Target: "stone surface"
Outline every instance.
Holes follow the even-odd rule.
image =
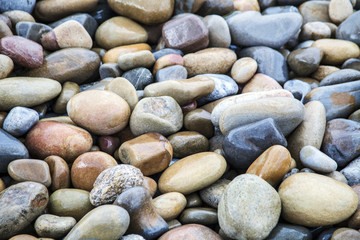
[[[218,47],[227,48],[230,46],[231,42],[231,37],[229,28],[224,18],[218,15],[207,15],[203,20],[205,25],[207,28],[209,32],[209,47]]]
[[[251,1],[245,0],[235,0],[234,2],[233,0],[234,6],[234,10],[237,11],[243,12],[248,11],[260,11],[260,8],[259,4],[257,0],[249,0]]]
[[[287,59],[287,61],[291,69],[292,70],[299,76],[307,76],[316,71],[320,63],[323,56],[322,50],[319,48],[313,47],[309,47],[311,48],[304,48],[295,50],[291,52]]]
[[[319,85],[320,87],[322,86],[326,86],[344,83],[359,80],[360,78],[360,71],[352,69],[342,69],[335,72],[331,73],[322,79]]]
[[[123,74],[122,77],[128,80],[133,84],[137,91],[138,90],[143,90],[145,87],[153,82],[153,76],[148,68],[140,67],[128,71]]]
[[[149,132],[157,132],[165,136],[172,134],[180,130],[183,124],[183,117],[181,109],[177,102],[171,97],[164,96],[162,97],[148,97],[141,100],[139,102],[134,109],[130,118],[130,127],[133,134],[137,136]]]
[[[111,78],[116,78],[121,76],[122,75],[122,71],[121,70],[117,64],[118,63],[105,63],[101,65],[99,69],[100,79]]]
[[[178,132],[169,136],[169,141],[173,149],[175,159],[176,158],[183,158],[193,154],[201,152],[205,152],[209,150],[209,144],[208,139],[204,136],[196,132],[190,131],[184,131],[182,132]]]
[[[11,58],[5,55],[1,54],[0,55],[0,79],[6,78],[12,71],[14,67],[14,63]]]
[[[205,226],[198,224],[188,224],[172,229],[160,237],[159,240],[175,240],[179,239],[196,240],[205,240],[209,239],[216,240],[221,240],[222,238],[215,232],[209,228]]]
[[[80,88],[79,85],[73,82],[65,82],[63,85],[62,90],[53,107],[53,110],[55,113],[62,114],[66,113],[66,108],[67,104],[72,97],[76,94],[80,92]]]
[[[5,12],[4,11],[3,15],[7,16],[11,21],[12,26],[16,26],[16,24],[23,21],[30,22],[35,22],[35,21],[34,17],[30,14],[24,11],[20,10],[13,10]]]
[[[357,207],[358,201],[356,193],[347,185],[328,177],[313,173],[298,173],[289,177],[283,181],[278,190],[282,204],[282,217],[289,222],[309,227],[313,227],[336,224],[343,221],[351,216],[355,211]]]
[[[311,77],[318,81],[320,81],[328,75],[339,70],[341,70],[340,69],[334,66],[324,65],[320,65],[316,71],[311,75]]]
[[[201,201],[202,199],[205,203],[214,208],[218,208],[218,205],[221,198],[227,186],[229,185],[230,181],[231,180],[224,179],[220,179],[216,181],[216,182],[209,186],[201,190],[200,193]]]
[[[276,225],[280,216],[281,208],[281,202],[278,193],[268,183],[257,176],[250,174],[244,174],[235,178],[227,187],[219,203],[218,211],[219,225],[228,237],[238,239],[265,239]]]
[[[275,227],[267,238],[269,240],[291,239],[296,240],[309,240],[313,239],[312,234],[309,229],[306,228],[301,226],[288,224],[282,223],[277,223],[279,224]]]
[[[180,222],[183,224],[195,223],[205,225],[210,225],[215,224],[218,222],[218,218],[216,209],[210,208],[200,207],[202,208],[188,208],[183,211],[179,218]]]
[[[8,36],[13,36],[13,34],[11,30],[11,24],[12,26],[10,19],[4,15],[0,15],[1,16],[5,16],[8,21],[9,25],[10,23],[10,27],[7,23],[8,22],[3,21],[5,19],[1,19],[0,24],[0,37],[2,38]]]
[[[125,233],[128,228],[130,220],[130,216],[124,208],[118,206],[112,205],[105,205],[96,208],[91,211],[84,216],[72,229],[66,236],[63,240],[88,239],[119,239]]]
[[[341,67],[343,69],[354,69],[359,71],[360,69],[360,60],[355,58],[351,58],[347,60],[346,60]]]
[[[171,192],[176,191],[184,194],[188,194],[196,191],[206,187],[210,185],[220,178],[225,171],[227,165],[225,159],[220,155],[215,153],[209,152],[204,152],[200,153],[194,154],[180,160],[173,164],[163,172],[158,182],[159,190],[163,193]]]
[[[78,127],[71,125],[57,122],[53,121],[44,121],[37,124],[30,130],[26,137],[25,144],[28,149],[31,156],[41,159],[45,159],[47,157],[51,155],[56,155],[61,157],[68,162],[72,162],[76,157],[85,152],[89,151],[92,145],[93,141],[91,135],[86,131]]]
[[[51,186],[50,188],[53,192],[59,189],[65,188],[69,188],[70,186],[70,172],[69,167],[66,162],[65,160],[60,157],[56,156],[53,155],[46,158],[44,160],[48,165],[50,170],[51,180]]]
[[[326,23],[318,21],[314,21],[316,22],[309,22],[303,25],[302,30],[299,36],[299,39],[303,41],[314,40],[316,40],[326,38],[330,38],[332,33],[331,29],[330,28]]]
[[[331,238],[331,240],[338,240],[342,239],[343,240],[360,239],[360,232],[356,230],[349,228],[340,228],[335,231],[334,232]]]
[[[184,67],[180,65],[174,65],[172,66],[166,67],[161,69],[156,72],[156,76],[155,78],[156,82],[160,82],[170,80],[176,80],[187,79],[188,73],[185,67]]]
[[[201,109],[197,109],[193,110],[186,114],[184,118],[184,126],[187,130],[191,131],[195,131],[203,135],[208,138],[212,137],[214,133],[214,127],[211,121],[211,114],[205,110]]]
[[[307,1],[300,5],[299,10],[302,16],[303,16],[303,20],[304,24],[310,22],[318,21],[325,22],[331,22],[331,20],[329,17],[329,2],[327,1],[311,1],[309,2]]]
[[[164,220],[168,221],[176,218],[184,209],[186,207],[187,201],[184,195],[180,193],[176,192],[171,192],[160,195],[154,199],[153,200],[153,204],[155,208],[155,210]]]
[[[304,81],[299,80],[295,79],[296,80],[291,80],[287,81],[284,85],[284,89],[290,91],[294,97],[295,98],[302,102],[304,102],[305,96],[310,92],[312,88],[310,84]]]
[[[107,90],[115,93],[124,99],[129,105],[131,110],[133,110],[138,102],[139,101],[138,96],[137,96],[135,87],[131,84],[131,82],[126,79],[121,77],[117,77],[109,82],[105,87],[105,90]]]
[[[283,89],[281,85],[274,79],[266,75],[261,73],[257,73],[249,80],[243,88],[241,93],[256,92],[269,91],[279,89]]]
[[[21,10],[30,13],[32,12],[35,6],[36,2],[36,0],[9,0],[11,1],[6,0],[2,0],[0,3],[1,3],[0,12],[4,12],[14,10]]]
[[[152,133],[147,133],[135,138],[125,142],[120,146],[119,151],[119,157],[121,161],[125,164],[129,164],[139,168],[142,173],[146,176],[161,172],[168,167],[172,158],[173,154],[173,148],[171,142],[159,133],[154,132]]]
[[[335,24],[339,24],[342,22],[351,15],[353,14],[353,7],[350,1],[344,0],[331,0],[329,6],[329,16],[333,23],[334,22]]]
[[[117,59],[120,54],[127,52],[131,52],[143,50],[151,50],[151,48],[148,44],[142,43],[138,44],[134,44],[123,46],[113,48],[109,50],[104,54],[103,59],[103,63],[117,63]]]
[[[197,13],[202,16],[211,15],[211,14],[224,15],[231,13],[234,9],[234,4],[232,0],[224,0],[220,1],[214,0],[206,0],[201,6]]]
[[[157,59],[153,68],[153,72],[154,76],[157,72],[157,71],[166,67],[175,65],[179,65],[183,66],[184,65],[184,61],[183,57],[179,54],[175,53],[171,53],[166,55],[165,55]]]
[[[125,71],[140,67],[150,68],[155,62],[155,58],[154,58],[152,53],[148,50],[143,50],[141,51],[133,52],[121,54],[118,58],[118,59],[117,63],[121,70]]]
[[[245,57],[237,60],[233,65],[231,71],[231,76],[236,82],[241,84],[245,83],[251,79],[251,78],[256,72],[258,66],[257,62],[253,59],[249,57]]]
[[[97,206],[105,204],[114,202],[117,196],[127,189],[137,186],[141,186],[144,180],[143,175],[139,169],[130,165],[125,164],[121,164],[114,167],[109,168],[101,172],[94,183],[93,188],[90,193],[90,201],[92,205]]]
[[[3,129],[9,133],[13,136],[18,137],[23,135],[29,131],[39,120],[39,114],[34,110],[28,108],[22,107],[15,107],[9,112],[3,124]]]
[[[352,186],[359,184],[360,184],[359,171],[360,173],[360,159],[358,158],[357,158],[352,161],[344,168],[340,171],[345,177],[349,185]]]
[[[0,215],[2,216],[0,220],[0,235],[2,239],[8,239],[15,235],[26,227],[42,213],[46,207],[48,203],[49,197],[47,188],[43,185],[39,183],[31,182],[23,182],[11,186],[7,188],[0,193]],[[16,198],[14,198],[14,194],[16,194]]]
[[[350,16],[344,21],[339,25],[336,31],[336,37],[337,39],[341,39],[351,41],[357,44],[359,44],[360,43],[360,39],[357,35],[356,33],[359,31],[360,27],[357,23],[360,15],[360,12],[357,11]]]
[[[332,159],[322,152],[316,148],[308,145],[303,147],[300,152],[300,158],[302,165],[320,173],[329,173],[334,172],[337,168],[337,163]]]
[[[48,214],[44,214],[37,218],[35,223],[34,226],[35,229],[37,234],[42,237],[56,238],[60,238],[66,235],[72,228],[76,223],[75,219],[71,217],[59,217],[54,215]]]

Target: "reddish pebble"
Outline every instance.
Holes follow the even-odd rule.
[[[107,153],[111,155],[113,155],[116,149],[118,149],[120,145],[120,141],[119,138],[111,136],[100,136],[98,140],[98,144],[100,148],[100,150]]]

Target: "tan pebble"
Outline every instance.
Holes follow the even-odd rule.
[[[282,89],[281,85],[274,79],[266,75],[261,73],[257,73],[247,82],[242,91],[242,93],[253,92],[269,91],[272,90]]]
[[[174,219],[183,211],[186,206],[187,202],[185,196],[182,194],[178,192],[169,192],[171,193],[166,193],[159,196],[154,199],[153,200],[153,205],[154,203],[155,210],[164,220],[168,221]]]
[[[249,57],[245,57],[237,60],[233,65],[231,71],[231,76],[236,82],[241,84],[245,83],[251,79],[256,72],[258,67],[257,62],[253,59]]]
[[[112,80],[105,86],[105,90],[107,90],[115,93],[124,99],[129,105],[132,111],[134,109],[139,100],[136,91],[135,87],[126,79],[121,77],[119,77]]]
[[[65,82],[63,85],[63,86],[62,90],[53,107],[54,112],[59,114],[63,114],[66,113],[66,106],[69,100],[76,94],[80,92],[80,88],[79,85],[73,82]]]
[[[121,70],[125,71],[140,67],[150,68],[155,62],[155,59],[152,53],[148,50],[144,50],[140,51],[132,52],[128,53],[124,53],[119,56],[117,62]]]
[[[69,167],[65,160],[58,156],[51,155],[43,160],[48,164],[50,170],[51,180],[51,188],[49,188],[53,191],[64,188],[69,188],[70,186],[70,172]]]
[[[121,54],[125,53],[138,51],[145,50],[151,50],[151,48],[148,44],[144,43],[140,43],[138,44],[134,44],[123,46],[113,48],[107,51],[104,55],[102,59],[103,61],[103,63],[117,63],[118,58],[120,55]]]

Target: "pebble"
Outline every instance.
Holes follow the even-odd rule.
[[[2,216],[0,220],[0,236],[4,239],[8,239],[21,231],[40,215],[45,209],[48,203],[49,197],[47,188],[42,184],[28,181],[30,182],[25,182],[16,184],[9,187],[2,191],[0,195],[0,215]],[[16,194],[16,198],[14,198],[14,194]]]
[[[333,234],[331,238],[331,240],[345,240],[360,239],[360,232],[356,230],[349,228],[338,228]]]
[[[233,65],[231,69],[231,76],[237,83],[242,84],[243,84],[250,80],[255,73],[256,73],[258,66],[257,62],[253,59],[249,57],[245,57],[237,60]]]
[[[344,0],[331,0],[329,6],[329,16],[333,23],[338,24],[339,24],[349,17],[349,16],[353,14],[353,7],[350,1]]]
[[[32,12],[35,6],[36,2],[36,0],[1,0],[0,3],[1,7],[0,8],[0,12],[4,12],[14,10],[21,10],[30,13]]]
[[[128,213],[124,208],[114,205],[105,205],[96,208],[87,213],[72,229],[66,236],[63,240],[88,239],[119,239],[125,233],[128,228],[130,221],[130,217]]]
[[[145,87],[153,82],[153,76],[150,71],[147,68],[141,67],[137,68],[135,68],[124,73],[122,76],[124,78],[131,82],[137,90],[143,90]]]
[[[173,164],[164,171],[161,176],[158,182],[159,189],[162,193],[173,192],[173,191],[182,193],[183,194],[188,194],[204,188],[210,185],[220,178],[225,171],[227,165],[225,159],[220,155],[215,153],[209,152],[203,152],[201,153],[194,154],[180,160]],[[184,181],[185,178],[188,181]]]
[[[234,9],[234,4],[232,0],[223,0],[220,2],[216,0],[206,0],[201,6],[197,13],[202,16],[214,14],[221,15],[221,16],[224,15],[231,13]]]
[[[321,49],[316,47],[310,47],[308,48],[304,48],[295,50],[290,53],[287,59],[287,63],[288,63],[292,71],[293,71],[299,76],[308,76],[317,70],[319,66],[323,56],[323,53]]]
[[[344,83],[358,80],[359,78],[360,80],[360,71],[352,69],[342,69],[331,73],[322,79],[319,85],[320,87],[322,86],[326,86]]]
[[[234,16],[227,19],[233,43],[237,45],[246,47],[257,46],[264,46],[274,48],[279,48],[289,41],[300,30],[302,23],[302,18],[300,14],[291,12],[291,13],[274,14],[262,16],[259,12],[253,11],[248,11]]]
[[[97,206],[114,202],[117,196],[127,189],[137,186],[142,186],[144,179],[143,175],[139,169],[130,165],[122,164],[106,169],[100,173],[93,185],[93,188],[90,193],[90,201],[92,205]]]
[[[279,224],[275,227],[267,238],[269,240],[294,239],[292,240],[309,240],[313,239],[310,230],[304,227],[295,225],[281,223],[277,223]]]
[[[47,25],[39,23],[33,22],[18,22],[16,25],[16,32],[18,36],[23,37],[36,42],[39,43],[41,43],[41,37],[48,32],[52,30],[52,28]]]
[[[334,66],[324,65],[320,65],[318,68],[318,69],[310,76],[316,80],[320,81],[328,75],[339,70],[341,70],[340,69]]]
[[[158,173],[162,171],[168,167],[173,156],[173,148],[171,142],[159,133],[153,132],[151,133],[147,133],[135,138],[125,142],[120,146],[119,151],[119,157],[122,163],[131,165],[136,167],[146,176],[152,175]]]
[[[310,84],[304,81],[295,79],[296,80],[290,80],[285,83],[283,87],[285,88],[283,89],[290,91],[294,97],[303,103],[306,95],[310,92],[312,88]]]
[[[80,88],[79,85],[73,82],[65,82],[62,87],[62,90],[54,105],[53,106],[53,110],[55,113],[62,114],[66,113],[66,106],[69,100],[75,95],[80,92]]]
[[[180,222],[183,224],[188,224],[192,223],[196,224],[209,225],[215,224],[218,222],[218,218],[216,209],[211,208],[207,208],[201,207],[203,208],[188,208],[183,211],[179,218]]]
[[[122,72],[117,63],[105,63],[101,65],[99,69],[100,79],[112,78],[116,78],[121,76],[123,72]]]
[[[298,7],[301,14],[303,17],[303,22],[304,24],[310,22],[318,21],[325,22],[331,22],[331,20],[329,17],[329,1],[306,1]]]
[[[214,208],[218,208],[218,205],[221,198],[226,188],[229,184],[232,181],[225,179],[220,179],[216,181],[216,182],[209,186],[201,190],[199,193],[200,196],[202,201],[203,201],[210,206]]]
[[[186,195],[186,197],[187,203],[186,208],[197,207],[201,207],[203,203],[198,193],[199,192],[193,192],[193,193]],[[204,189],[206,189],[205,187]]]
[[[11,20],[12,26],[16,26],[16,24],[23,21],[28,22],[35,22],[35,20],[33,16],[28,13],[24,11],[18,10],[13,10],[11,11],[7,11],[2,14],[6,16]]]
[[[34,226],[35,229],[37,234],[42,237],[56,238],[60,238],[65,236],[74,226],[76,224],[76,220],[72,217],[59,217],[54,215],[48,214],[44,214],[42,215],[36,219]]]
[[[14,67],[14,63],[11,58],[5,55],[1,54],[0,55],[0,79],[3,79],[7,77],[12,71]]]
[[[138,102],[139,101],[138,96],[137,96],[135,87],[131,84],[131,82],[126,79],[122,77],[118,77],[108,82],[104,89],[115,93],[121,97],[127,102],[130,107],[131,110],[133,110]]]
[[[209,43],[209,31],[203,21],[197,16],[193,14],[188,14],[186,15],[172,20],[165,23],[162,29],[162,36],[164,41],[167,48],[173,48],[178,49],[185,53],[198,51],[207,47]]]
[[[155,208],[149,191],[145,188],[140,186],[136,186],[126,190],[117,197],[114,204],[122,207],[127,210],[130,216],[130,223],[129,228],[127,232],[130,233],[138,234],[147,239],[155,239],[157,238],[168,230],[168,225],[162,217],[157,213]]]
[[[230,46],[231,42],[231,37],[229,28],[226,21],[225,22],[224,18],[218,15],[207,15],[203,20],[205,25],[209,32],[209,47],[214,47],[227,48]]]
[[[190,77],[201,74],[213,73],[214,74],[225,74],[230,71],[232,66],[237,59],[236,54],[232,51],[228,49],[222,48],[209,48],[193,53],[186,54],[183,58],[184,60],[184,65],[187,70]]]
[[[143,50],[141,51],[133,52],[121,54],[118,58],[118,62],[117,63],[121,70],[125,71],[140,67],[150,68],[155,62],[155,59],[152,53],[148,50]]]
[[[126,17],[121,16],[117,16],[110,19],[106,21],[99,26],[96,31],[95,38],[97,44],[105,49],[109,49],[120,46],[139,43],[144,43],[148,40],[148,35],[144,28],[140,25],[132,20]]]
[[[356,210],[358,203],[357,195],[349,186],[345,184],[325,176],[313,173],[298,173],[289,177],[281,183],[278,191],[282,202],[282,217],[289,222],[300,225],[310,227],[315,227],[335,224],[343,221],[350,217]]]
[[[360,179],[359,175],[360,169],[360,160],[359,158],[355,158],[357,159],[352,160],[347,166],[340,171],[340,173],[344,175],[348,183],[348,185],[353,186],[359,184],[360,184]]]
[[[234,3],[234,10],[237,11],[243,12],[248,11],[260,11],[260,7],[258,1],[256,0],[249,0],[251,1],[243,0],[235,0]]]
[[[359,71],[360,69],[360,60],[355,58],[351,58],[347,60],[346,60],[341,67],[343,69],[354,69]]]
[[[4,121],[3,125],[3,129],[9,133],[13,136],[18,137],[23,135],[29,131],[39,120],[39,115],[36,111],[29,108],[21,107],[16,107],[11,109]]]
[[[158,70],[165,68],[169,66],[179,65],[182,66],[184,65],[184,61],[183,57],[179,54],[175,53],[171,53],[166,55],[165,55],[157,59],[153,68],[153,72],[154,76],[156,74]]]
[[[215,232],[211,229],[205,226],[198,224],[188,224],[172,229],[160,237],[159,240],[175,240],[179,239],[200,240],[206,240],[210,239],[215,240],[221,240],[222,238]]]
[[[348,185],[348,182],[346,178],[342,173],[338,171],[333,171],[335,172],[332,172],[328,174],[325,175],[336,180],[344,183]]]
[[[84,190],[76,189],[72,189],[61,189],[57,190],[51,194],[49,201],[49,213],[55,215],[59,216],[72,217],[78,221],[83,218],[83,216],[93,209],[93,207],[90,202],[89,197],[89,192]]]
[[[297,7],[288,5],[284,5],[286,6],[279,6],[269,7],[265,9],[262,13],[264,15],[276,14],[285,13],[293,12],[295,13],[299,13],[299,11]],[[291,4],[296,5],[292,2],[291,0]]]
[[[183,115],[180,107],[176,101],[172,97],[166,96],[161,97],[148,97],[140,100],[134,109],[131,115],[130,120],[130,128],[133,134],[137,136],[149,132],[157,132],[165,136],[172,134],[178,131],[182,128],[183,122]]]
[[[156,73],[155,81],[158,82],[160,82],[170,80],[176,80],[187,79],[188,73],[185,67],[184,67],[180,65],[172,65],[174,66],[169,66],[158,70]]]
[[[133,234],[128,234],[130,235],[123,236],[119,239],[121,240],[145,240],[141,235]]]
[[[10,28],[7,23],[1,19],[0,24],[0,36],[1,38],[6,37],[13,36],[13,32],[12,34],[11,26]],[[3,15],[1,16],[5,16],[5,17],[7,16]],[[6,19],[10,20],[9,18]],[[11,22],[10,23],[11,25]]]
[[[13,236],[13,237],[8,240],[35,240],[39,239],[31,235],[25,234],[21,234],[19,235]]]
[[[173,54],[177,54],[181,56],[185,56],[184,55],[182,51],[178,49],[168,48],[165,48],[161,49],[157,51],[153,52],[153,57],[154,55],[155,60],[157,60],[162,57],[166,55]]]
[[[266,75],[261,73],[257,73],[249,80],[243,88],[242,91],[242,93],[254,92],[269,91],[279,89],[283,89],[281,85],[274,79]]]
[[[228,185],[219,203],[218,212],[219,225],[226,235],[228,237],[236,239],[265,239],[276,225],[280,216],[281,208],[281,203],[279,195],[273,187],[259,177],[251,174],[244,174],[237,177]]]
[[[90,150],[93,142],[91,135],[86,131],[78,127],[71,125],[57,122],[53,121],[44,121],[37,124],[29,131],[26,137],[25,144],[31,156],[35,157],[39,159],[44,159],[49,156],[52,155],[60,156],[61,157],[68,162],[72,162],[77,157],[81,154]]]
[[[181,132],[178,132],[169,136],[169,141],[173,149],[175,159],[176,158],[183,158],[196,153],[205,152],[209,150],[209,144],[208,139],[204,136],[196,132],[190,131],[185,131]]]
[[[48,78],[56,80],[61,83],[68,81],[74,82],[78,84],[81,84],[97,75],[100,64],[100,58],[98,54],[90,50],[82,48],[70,48],[66,49],[63,49],[52,53],[45,57],[44,64],[39,67],[28,72],[27,74],[29,77]]]
[[[65,188],[69,188],[70,186],[70,172],[69,167],[65,160],[60,157],[56,156],[53,155],[46,158],[44,160],[48,165],[49,167],[51,179],[51,184],[50,188],[53,192],[59,189]]]
[[[302,165],[320,173],[330,173],[336,170],[337,168],[337,163],[332,159],[322,152],[316,148],[308,145],[303,147],[300,152],[300,158]]]
[[[90,152],[84,153],[77,157],[72,165],[71,170],[71,177],[72,185],[77,189],[82,189],[87,191],[91,191],[94,183],[99,174],[106,169],[116,166],[117,164],[116,160],[108,154],[100,151]]]
[[[336,37],[337,39],[341,39],[351,41],[357,44],[359,44],[360,43],[360,39],[357,35],[356,33],[359,29],[359,27],[356,23],[358,20],[360,15],[359,11],[355,12],[345,20],[339,25],[336,31]]]
[[[165,221],[169,221],[174,219],[177,218],[180,213],[185,209],[187,202],[187,201],[184,195],[178,192],[171,192],[160,195],[154,199],[153,198],[153,203],[155,210]]]
[[[331,29],[326,23],[318,21],[313,21],[315,22],[309,22],[303,25],[299,38],[300,39],[303,41],[314,40],[330,38],[332,33]]]
[[[128,52],[131,52],[143,50],[151,50],[151,48],[148,44],[144,43],[140,43],[138,44],[133,44],[122,46],[116,47],[109,50],[104,54],[102,59],[103,61],[103,63],[117,63],[117,60],[120,54]]]
[[[156,193],[157,191],[157,182],[153,179],[149,177],[144,176],[144,180],[143,185],[150,193],[153,198]]]
[[[199,108],[194,110],[193,110],[186,114],[184,118],[184,127],[188,130],[197,132],[203,135],[208,138],[211,138],[214,134],[214,127],[211,121],[211,114],[205,110]]]

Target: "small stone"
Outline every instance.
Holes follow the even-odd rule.
[[[151,196],[154,197],[155,193],[156,195],[157,189],[157,185],[156,181],[149,177],[144,176],[143,188],[144,186],[149,191]]]
[[[283,89],[281,85],[274,79],[266,75],[261,73],[257,73],[248,81],[242,90],[242,93],[254,92],[269,91],[279,89]]]
[[[161,69],[156,72],[156,82],[160,82],[170,80],[176,80],[187,79],[188,75],[186,68],[180,65],[175,65],[167,67]]]
[[[353,58],[349,58],[351,59],[346,60],[341,67],[343,69],[352,69],[360,71],[360,59]]]
[[[313,47],[309,47],[311,48],[304,48],[295,50],[291,52],[287,59],[287,61],[291,69],[292,70],[299,76],[307,76],[311,74],[317,70],[320,64],[323,54],[322,50],[319,48]]]
[[[11,29],[5,21],[2,20],[4,19],[0,19],[0,38],[11,36],[13,36],[12,30]],[[0,15],[0,16],[4,16],[6,17],[5,15]],[[8,21],[9,19],[7,16]],[[11,22],[9,21],[10,23],[11,26]]]
[[[205,25],[207,28],[209,32],[209,47],[216,47],[227,48],[230,46],[231,42],[231,37],[229,28],[224,18],[218,15],[207,15],[203,20]]]
[[[34,17],[30,14],[24,11],[20,10],[13,10],[11,11],[7,11],[2,14],[6,16],[11,20],[12,26],[16,26],[17,23],[25,21],[26,22],[35,22],[35,21]]]
[[[197,13],[202,16],[211,15],[211,14],[224,15],[231,13],[234,9],[234,4],[232,0],[223,0],[219,2],[220,1],[214,0],[206,0],[201,6]]]
[[[329,16],[333,23],[334,22],[335,24],[339,24],[342,22],[347,18],[353,14],[353,7],[350,1],[346,0],[331,0],[329,6]]]
[[[6,78],[12,71],[14,67],[14,64],[11,58],[5,55],[1,54],[0,55],[0,80]]]
[[[187,202],[185,197],[183,194],[176,192],[171,192],[160,195],[154,199],[153,200],[153,204],[155,208],[155,210],[164,220],[168,221],[174,219],[183,211],[186,206]]]
[[[55,113],[62,114],[66,113],[66,108],[67,104],[71,98],[75,95],[80,92],[80,88],[79,85],[73,82],[65,82],[63,85],[62,90],[53,107],[53,110]]]
[[[303,23],[305,24],[309,22],[319,21],[322,22],[331,22],[331,20],[329,17],[329,1],[307,1],[300,5],[299,9],[300,13],[303,17]]]
[[[337,168],[337,163],[332,159],[313,146],[306,146],[301,149],[300,154],[300,159],[303,166],[307,167],[315,171],[323,173],[330,173],[336,170]]]
[[[179,192],[184,194],[188,194],[204,188],[210,185],[220,178],[225,171],[227,165],[225,159],[220,155],[215,153],[209,152],[204,152],[191,155],[178,161],[165,170],[162,174],[158,182],[159,186],[159,190],[163,193],[171,192],[174,191]],[[185,178],[188,181],[184,181]]]
[[[65,160],[60,157],[56,156],[50,156],[44,159],[44,160],[48,165],[50,170],[51,182],[51,188],[50,188],[53,192],[59,189],[65,188],[69,188],[70,186],[70,174],[69,167]]]
[[[279,6],[269,7],[265,9],[262,13],[262,15],[278,14],[283,13],[288,13],[290,12],[299,13],[299,12],[298,8],[294,6],[290,6],[285,4],[285,6]],[[296,5],[295,4],[290,0],[292,5]],[[245,0],[241,0],[243,1]]]
[[[218,208],[218,205],[221,198],[226,188],[229,184],[232,181],[225,179],[220,179],[211,185],[201,190],[200,193],[201,201],[202,199],[205,203],[214,208]]]
[[[153,76],[148,68],[140,67],[128,71],[123,74],[122,77],[128,80],[133,84],[137,91],[138,90],[143,90],[145,87],[153,82]]]
[[[203,135],[208,138],[211,138],[214,134],[214,127],[211,121],[211,114],[205,110],[201,109],[197,109],[193,110],[186,114],[184,118],[184,127],[188,130],[197,132]]]
[[[360,239],[360,232],[356,230],[349,228],[338,228],[333,234],[331,238],[331,240],[345,240]]]
[[[326,77],[328,75],[339,70],[341,70],[340,69],[334,66],[322,65],[321,64],[318,68],[318,69],[310,76],[316,80],[320,81]]]
[[[34,110],[28,108],[22,107],[15,107],[9,112],[3,124],[3,129],[12,135],[16,137],[22,136],[23,135],[29,131],[39,120],[39,114]]]
[[[201,152],[205,152],[209,150],[209,144],[208,139],[204,136],[196,132],[186,131],[182,132],[180,132],[170,135],[169,138],[170,143],[173,148],[174,152],[174,157],[177,158],[183,158],[193,154]]]
[[[304,102],[305,96],[310,92],[312,88],[310,84],[304,81],[298,80],[288,80],[284,85],[284,89],[290,91],[294,97],[295,98],[302,102]]]
[[[49,213],[59,216],[73,217],[78,221],[83,218],[83,216],[93,209],[93,207],[90,202],[89,197],[89,192],[84,190],[76,189],[59,189],[52,193],[49,200]]]
[[[315,22],[309,22],[303,25],[302,30],[299,36],[299,39],[303,40],[301,41],[315,40],[327,38],[331,38],[331,33],[332,33],[330,28],[326,23],[318,21],[313,21]]]
[[[358,11],[357,11],[350,16],[339,25],[336,31],[336,37],[337,39],[341,39],[351,41],[357,44],[359,44],[360,43],[360,39],[358,35],[356,34],[359,30],[359,26],[355,23],[358,21],[360,14]]]
[[[273,187],[265,181],[259,177],[251,174],[244,174],[235,178],[227,187],[219,203],[218,211],[219,225],[228,237],[238,239],[265,239],[276,225],[280,216],[281,208],[281,203],[279,195]]]
[[[121,76],[122,74],[122,72],[117,63],[104,63],[106,64],[102,64],[99,69],[100,78],[102,79],[109,78],[116,78]]]
[[[282,216],[287,222],[309,227],[315,227],[335,224],[343,221],[350,217],[356,210],[358,203],[357,195],[355,193],[349,186],[345,184],[325,176],[313,173],[298,173],[289,177],[283,181],[278,190],[282,204]]]
[[[54,215],[48,214],[44,214],[37,218],[37,219],[34,225],[37,234],[42,237],[56,238],[60,238],[64,236],[73,228],[76,223],[75,219],[71,217],[59,217]]]
[[[344,83],[359,80],[360,78],[360,71],[352,69],[342,69],[335,72],[331,73],[322,79],[319,85],[320,87],[322,86],[326,86]]]
[[[151,50],[151,48],[148,44],[144,43],[139,43],[141,44],[134,44],[123,46],[113,48],[107,51],[104,55],[102,61],[103,59],[103,63],[117,63],[117,60],[120,54],[128,52],[133,52],[143,50]]]
[[[112,205],[105,205],[96,208],[92,210],[83,217],[72,229],[66,236],[63,240],[89,239],[119,239],[125,233],[128,228],[130,221],[130,217],[127,211],[123,208],[118,206]]]
[[[121,54],[118,58],[118,59],[117,63],[121,70],[125,71],[140,67],[150,68],[155,62],[155,59],[150,51],[146,50],[142,50],[142,51],[133,52]]]
[[[196,192],[186,195],[186,197],[187,203],[186,208],[199,207],[201,207],[203,202],[202,201],[198,193]]]
[[[124,164],[109,168],[101,172],[94,183],[93,188],[90,193],[90,200],[91,204],[95,206],[99,206],[105,204],[114,202],[117,196],[127,189],[137,186],[142,186],[143,182],[143,175],[139,169],[130,165]]]
[[[328,174],[324,175],[327,176],[348,185],[348,182],[346,178],[341,172],[335,171],[333,172],[332,172]]]
[[[123,236],[119,239],[121,240],[145,240],[141,235],[133,234],[128,234],[130,235]]]
[[[21,234],[19,235],[13,236],[13,237],[8,240],[37,240],[39,239],[31,235],[25,234]]]
[[[345,177],[348,183],[348,185],[353,186],[359,184],[360,184],[360,179],[359,175],[360,169],[360,159],[358,158],[357,158],[352,161],[344,168],[340,171]]]
[[[129,164],[138,168],[139,168],[142,173],[147,176],[155,174],[160,172],[167,168],[169,165],[173,155],[173,148],[168,139],[158,133],[154,132],[152,133],[147,133],[135,138],[125,142],[120,146],[119,151],[119,157],[121,161],[125,164]]]
[[[222,238],[215,232],[209,228],[205,226],[198,224],[188,224],[172,229],[160,237],[159,240],[176,240],[180,239],[199,240],[206,240],[210,239],[215,240],[221,240]]]
[[[153,68],[153,72],[154,76],[157,72],[157,71],[170,66],[178,65],[182,66],[184,65],[184,61],[183,57],[179,54],[175,53],[171,53],[163,56],[157,59]]]
[[[252,77],[256,72],[258,66],[257,62],[253,59],[249,57],[245,57],[237,60],[233,65],[231,71],[231,76],[236,82],[241,84],[245,83],[251,79]]]
[[[234,3],[234,10],[237,11],[243,12],[248,11],[260,11],[260,7],[258,1],[256,0],[235,0]]]
[[[183,224],[188,224],[192,223],[194,224],[209,225],[216,224],[218,221],[217,211],[215,209],[211,208],[188,208],[183,211],[179,218],[180,222]]]
[[[182,56],[184,56],[183,52],[182,51],[178,49],[169,48],[165,48],[160,50],[159,50],[155,52],[153,52],[153,57],[154,55],[155,60],[157,60],[162,57],[169,54],[178,54]]]
[[[32,12],[35,6],[36,2],[36,0],[1,0],[0,3],[0,12],[4,12],[14,10],[21,10],[30,13]]]
[[[131,115],[130,120],[130,126],[131,130],[134,135],[138,136],[145,133],[152,132],[157,132],[165,136],[172,134],[180,130],[183,124],[183,115],[180,107],[176,101],[172,97],[164,96],[162,97],[148,97],[140,100],[134,109]]]
[[[122,77],[117,77],[109,82],[105,87],[105,90],[107,90],[115,93],[124,99],[129,105],[131,110],[133,110],[138,102],[138,98],[135,87],[131,84],[131,82],[126,79]]]
[[[283,239],[302,240],[309,240],[313,239],[310,230],[304,227],[295,225],[281,223],[277,223],[279,224],[275,227],[267,238],[269,240],[279,240]]]

